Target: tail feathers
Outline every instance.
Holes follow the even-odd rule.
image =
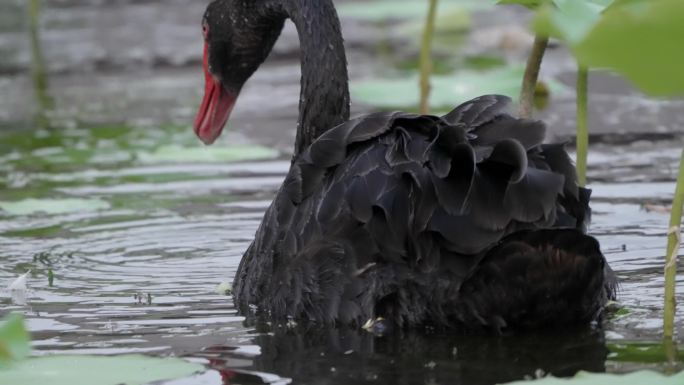
[[[574,229],[550,229],[518,232],[506,238],[489,251],[471,277],[466,280],[461,288],[454,315],[455,321],[468,325],[480,324],[484,327],[500,330],[511,328],[520,329],[534,329],[586,323],[595,319],[600,315],[607,300],[614,297],[615,282],[595,239]]]

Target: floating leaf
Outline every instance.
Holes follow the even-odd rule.
[[[232,285],[228,282],[222,282],[215,288],[215,292],[218,294],[223,295],[230,295],[232,292]]]
[[[276,150],[261,146],[249,145],[242,146],[214,147],[183,147],[176,145],[169,145],[157,148],[154,152],[146,153],[140,153],[138,157],[141,161],[149,163],[172,162],[205,162],[209,163],[218,162],[231,162],[251,160],[271,159],[276,157],[280,154]]]
[[[624,75],[647,93],[658,96],[684,95],[684,72],[681,68],[684,58],[681,39],[684,34],[684,1],[679,0],[639,1],[629,1],[623,0],[610,7],[585,39],[574,46],[574,51],[580,62],[591,67],[609,68]]]
[[[601,13],[609,4],[613,0],[601,1],[579,0],[553,0],[553,2],[543,7],[537,14],[535,18],[535,28],[538,33],[547,35],[559,38],[571,44],[577,43],[586,37],[590,30],[594,27],[601,17]]]
[[[625,307],[621,307],[623,308],[619,308],[613,315],[613,318],[617,318],[625,316],[631,314],[631,310]]]
[[[53,236],[60,233],[64,231],[62,225],[54,225],[54,226],[31,228],[12,230],[7,231],[1,234],[4,236],[11,237],[48,237]]]
[[[640,371],[623,375],[619,374],[591,373],[581,371],[575,377],[568,379],[555,378],[550,376],[542,379],[530,381],[521,381],[508,383],[508,385],[527,385],[531,384],[538,385],[646,385],[681,385],[684,381],[684,372],[669,377],[659,373],[651,371]]]
[[[75,198],[67,199],[35,199],[31,198],[18,201],[9,202],[7,201],[0,201],[0,209],[5,212],[11,215],[27,215],[39,213],[55,214],[59,214],[75,212],[88,212],[108,209],[110,206],[108,202],[97,199],[79,199]]]
[[[568,43],[581,64],[591,68],[607,68],[624,75],[645,92],[655,96],[667,96],[684,95],[684,73],[680,65],[684,60],[684,54],[679,37],[684,36],[684,2],[680,0],[554,0],[555,7],[549,5],[542,7],[535,18],[535,28],[537,32],[557,37]]]
[[[617,343],[610,343],[606,345],[611,352],[608,358],[612,361],[625,362],[648,363],[664,363],[669,361],[668,354],[665,346],[661,343],[635,342],[621,342]],[[679,355],[679,360],[684,361],[684,350],[677,354]]]
[[[432,76],[431,81],[432,88],[430,100],[431,108],[438,111],[449,110],[461,103],[473,98],[485,94],[494,93],[515,97],[519,94],[524,67],[520,66],[514,66],[503,69],[488,71],[462,71],[452,75],[444,76]],[[352,91],[356,101],[384,109],[403,109],[408,110],[415,109],[418,104],[418,76],[413,76],[394,79],[374,79],[352,83]],[[556,82],[550,82],[548,85],[552,92],[561,92],[565,90],[565,86]]]
[[[176,379],[188,376],[203,370],[203,366],[175,358],[158,358],[140,355],[128,355],[111,357],[89,356],[63,356],[32,358],[13,365],[9,370],[0,371],[0,384],[27,385],[41,384],[60,385],[86,384],[93,385],[115,385],[119,384],[134,385],[141,385],[156,381]]]
[[[24,323],[23,316],[16,314],[11,314],[0,323],[0,369],[11,363],[26,358],[30,352],[30,337]],[[0,383],[5,383],[9,384],[12,382],[4,382],[0,381]],[[2,378],[1,373],[0,378]]]
[[[337,8],[341,16],[347,18],[353,18],[368,21],[382,21],[390,19],[414,19],[418,15],[424,15],[427,11],[427,3],[423,0],[406,0],[402,1],[392,0],[379,0],[371,2],[353,2],[340,4]],[[439,13],[452,12],[465,9],[470,10],[484,9],[489,8],[493,5],[493,1],[481,0],[443,0],[439,2]]]

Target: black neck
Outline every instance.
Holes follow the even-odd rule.
[[[297,29],[300,41],[301,57],[301,86],[298,127],[295,148],[295,157],[311,144],[313,140],[329,129],[349,119],[349,98],[347,64],[339,20],[332,0],[281,0],[278,5],[282,12],[293,21]]]

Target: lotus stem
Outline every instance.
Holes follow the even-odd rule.
[[[522,118],[531,118],[533,109],[535,92],[541,65],[546,48],[548,44],[548,37],[539,35],[536,34],[531,52],[528,58],[526,67],[523,79],[519,105],[519,116]]]
[[[587,163],[589,139],[588,128],[588,69],[580,65],[578,68],[576,89],[577,95],[577,123],[576,144],[577,156],[576,165],[579,183],[583,188],[587,183]]]
[[[680,231],[682,212],[682,206],[684,202],[684,151],[683,149],[672,207],[669,225],[667,248],[665,259],[665,277],[664,322],[663,336],[665,340],[671,340],[674,335],[674,323],[676,303],[675,298],[675,284],[677,268],[677,260],[680,242]]]
[[[665,366],[664,371],[666,374],[671,375],[678,373],[677,367],[678,359],[679,354],[677,344],[675,340],[671,338],[669,339],[665,338],[663,342],[663,347],[667,361],[668,365]]]
[[[32,59],[32,76],[35,95],[38,106],[37,116],[36,117],[38,125],[42,127],[48,127],[49,123],[46,112],[52,109],[54,105],[54,101],[50,96],[48,90],[48,84],[47,71],[45,65],[40,38],[40,22],[41,0],[30,0],[28,4],[28,9],[30,36]]]
[[[432,43],[435,26],[435,19],[437,4],[437,0],[429,0],[429,6],[424,29],[420,53],[420,99],[419,110],[421,114],[429,114],[429,97],[431,89],[430,78],[433,68],[432,57]]]

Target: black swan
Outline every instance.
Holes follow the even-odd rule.
[[[302,78],[298,128],[292,166],[241,262],[234,283],[235,304],[244,314],[253,305],[274,319],[293,319],[325,324],[360,326],[370,319],[382,317],[398,327],[432,326],[467,329],[482,327],[499,331],[587,324],[596,319],[615,292],[615,279],[595,239],[583,233],[589,217],[589,190],[578,187],[574,168],[562,144],[542,144],[546,127],[539,121],[518,119],[508,114],[509,97],[488,94],[464,103],[443,117],[397,112],[376,113],[349,120],[348,74],[340,25],[332,0],[216,0],[207,7],[204,19],[206,93],[193,129],[205,144],[211,144],[221,133],[242,87],[268,55],[288,18],[294,22],[300,37]]]

